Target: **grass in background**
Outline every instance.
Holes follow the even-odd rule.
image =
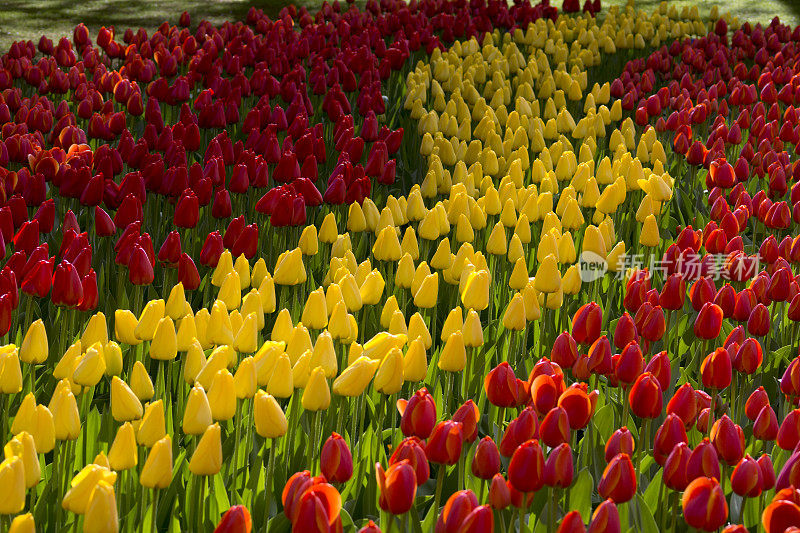
[[[187,11],[192,15],[193,25],[205,18],[216,24],[229,20],[243,20],[250,6],[254,5],[272,16],[289,3],[304,5],[312,9],[320,4],[321,0],[296,0],[290,3],[283,0],[227,0],[207,1],[185,0],[83,0],[79,2],[72,0],[6,0],[0,12],[0,51],[5,51],[14,40],[31,39],[35,44],[43,33],[55,41],[64,36],[71,36],[73,28],[80,22],[87,24],[93,39],[101,26],[114,25],[119,35],[128,27],[136,29],[143,27],[151,32],[166,20],[176,24],[180,12]],[[729,11],[743,21],[768,23],[776,14],[783,21],[794,26],[800,24],[800,0],[731,0],[718,3],[722,12]],[[636,5],[650,11],[659,4],[660,0],[639,0]],[[669,2],[679,8],[699,4],[692,0],[674,0]],[[610,5],[624,5],[627,0],[602,0],[604,9]],[[715,2],[699,2],[701,13],[706,13]],[[560,6],[560,0],[552,0],[553,5]]]

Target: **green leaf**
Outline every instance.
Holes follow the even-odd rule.
[[[637,493],[636,498],[639,515],[641,520],[642,533],[659,533],[659,529],[648,507],[645,503],[641,495]]]
[[[588,468],[584,468],[579,473],[576,481],[574,485],[570,490],[569,497],[569,506],[580,512],[584,522],[588,522],[591,516],[592,508],[592,494],[594,486],[593,478],[589,472]]]
[[[659,502],[659,496],[662,486],[662,476],[663,470],[659,469],[655,476],[651,479],[647,488],[644,492],[644,500],[650,510],[655,514],[659,508],[659,503],[663,505],[663,501]]]

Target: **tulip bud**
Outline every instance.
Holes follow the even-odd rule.
[[[689,526],[707,531],[712,531],[721,527],[725,522],[728,516],[728,505],[723,491],[716,479],[705,477],[699,477],[688,485],[683,495],[682,504],[684,518]]]
[[[376,464],[376,477],[380,495],[379,504],[382,509],[394,515],[400,515],[410,510],[413,505],[417,489],[417,482],[414,470],[408,460],[403,460],[391,465],[384,471],[380,463]]]
[[[353,465],[351,453],[346,443],[342,437],[335,432],[324,442],[320,456],[320,462],[322,474],[330,481],[334,483],[346,483],[352,477],[353,471]]]
[[[220,471],[222,463],[221,429],[217,422],[207,428],[200,439],[189,463],[189,470],[195,475],[213,476]]]
[[[163,489],[168,488],[172,480],[173,465],[172,452],[172,443],[170,435],[166,435],[155,443],[150,450],[141,472],[140,477],[140,483],[145,487],[155,489]]]
[[[529,493],[537,491],[544,485],[544,459],[542,450],[537,440],[528,440],[517,448],[512,455],[508,470],[509,482],[513,488],[523,493]]]
[[[477,477],[484,480],[491,480],[500,470],[500,456],[497,446],[490,436],[486,436],[477,445],[471,466],[472,473]]]
[[[109,466],[114,470],[120,472],[135,467],[138,462],[138,457],[135,433],[134,429],[130,422],[125,422],[117,431],[116,435],[109,450],[108,455]]]

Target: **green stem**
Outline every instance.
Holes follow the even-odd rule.
[[[440,464],[437,473],[436,490],[435,488],[434,504],[433,511],[438,514],[438,511],[440,502],[444,479],[446,472],[446,465]]]

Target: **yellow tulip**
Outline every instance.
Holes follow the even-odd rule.
[[[127,470],[136,466],[138,462],[138,453],[134,428],[130,422],[126,422],[118,429],[108,453],[108,459],[110,467],[115,471],[122,471]]]
[[[253,416],[255,423],[256,431],[261,437],[273,439],[285,435],[288,429],[288,423],[283,411],[273,396],[260,389],[255,395],[253,407]]]
[[[5,445],[4,452],[5,459],[10,459],[15,456],[23,460],[24,472],[24,480],[26,488],[30,488],[35,486],[39,482],[41,475],[39,460],[35,446],[35,442],[32,436],[26,432],[22,432],[18,434]]]
[[[81,423],[77,403],[67,380],[61,380],[57,385],[48,407],[54,422],[54,435],[57,440],[74,440],[78,438],[81,430]]]
[[[8,345],[0,349],[0,393],[7,394],[13,394],[22,391],[22,374],[18,355],[18,351],[14,345]]]
[[[149,400],[154,396],[155,392],[152,381],[147,371],[144,366],[140,361],[135,361],[130,378],[130,387],[139,399],[143,401]]]
[[[67,510],[76,514],[85,514],[89,508],[92,494],[96,486],[102,482],[110,486],[116,482],[117,474],[99,465],[93,464],[89,464],[72,478],[69,489],[62,499],[62,507]]]
[[[85,330],[80,340],[83,346],[90,346],[98,342],[104,345],[109,341],[105,313],[99,312],[91,316],[87,324]]]
[[[207,428],[200,439],[189,463],[189,470],[195,475],[211,476],[220,472],[222,461],[221,428],[217,422]]]
[[[214,420],[230,420],[234,416],[236,409],[236,396],[233,377],[227,369],[223,369],[218,371],[212,381],[211,387],[208,392],[208,401],[211,408],[212,416]]]
[[[117,511],[117,504],[113,485],[101,479],[92,490],[87,505],[83,529],[84,533],[116,533],[119,528],[119,521]]]
[[[403,372],[403,355],[399,349],[394,348],[383,358],[375,376],[374,387],[377,392],[388,395],[394,394],[398,392],[402,389],[404,373]]]
[[[143,417],[138,427],[137,436],[137,442],[146,447],[151,447],[166,434],[164,406],[163,401],[159,400],[147,404],[145,408]]]
[[[172,446],[172,441],[170,435],[165,435],[152,446],[142,469],[139,479],[142,486],[153,489],[163,489],[168,488],[172,480],[173,469]]]
[[[23,509],[25,504],[25,471],[22,458],[15,456],[4,460],[0,465],[0,499],[0,514],[7,515],[20,513]]]
[[[49,352],[49,348],[47,335],[43,321],[39,318],[29,326],[19,350],[19,357],[22,362],[30,364],[41,364],[47,360]]]
[[[334,380],[332,388],[334,393],[341,396],[355,397],[362,394],[372,379],[381,361],[366,356],[362,356],[357,358],[343,370],[339,376]]]
[[[317,367],[312,370],[301,399],[303,408],[308,411],[317,411],[327,409],[330,404],[330,391],[324,374],[324,370],[320,367]]]
[[[165,309],[165,302],[161,299],[148,301],[140,316],[137,324],[135,328],[134,333],[139,340],[152,340],[160,320],[164,317]]]
[[[142,418],[144,412],[143,407],[139,399],[127,384],[123,380],[116,376],[112,378],[110,398],[112,416],[118,422],[123,422]]]
[[[32,513],[29,513],[18,515],[12,521],[9,529],[9,533],[35,533],[36,529],[34,518]]]

